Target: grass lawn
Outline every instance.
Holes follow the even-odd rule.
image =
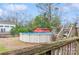
[[[11,50],[7,48],[3,45],[3,44],[0,43],[0,53],[5,52]]]

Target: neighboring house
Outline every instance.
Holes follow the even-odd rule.
[[[1,21],[0,19],[0,33],[3,33],[10,32],[10,31],[14,26],[15,28],[15,23],[12,21],[7,21],[5,20]]]

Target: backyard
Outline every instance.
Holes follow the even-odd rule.
[[[20,38],[17,37],[13,37],[15,38],[0,38],[0,53],[13,50],[19,49],[27,47],[30,47],[38,45],[38,44],[31,43],[27,43],[17,40]]]

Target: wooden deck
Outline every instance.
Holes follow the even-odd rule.
[[[12,38],[11,39],[9,38],[5,39],[1,39],[0,43],[2,40],[2,42],[5,46],[7,48],[12,49],[12,50],[0,53],[2,55],[79,55],[79,37],[71,37],[73,38],[69,38],[56,41],[49,44],[39,44],[29,43],[25,43],[18,40],[18,38],[14,38],[16,39]]]

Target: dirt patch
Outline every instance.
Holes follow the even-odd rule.
[[[14,50],[17,49],[21,49],[22,48],[34,46],[38,45],[40,44],[30,43],[26,43],[19,40],[19,37],[13,37],[9,38],[0,38],[0,43],[4,45],[6,48]]]

